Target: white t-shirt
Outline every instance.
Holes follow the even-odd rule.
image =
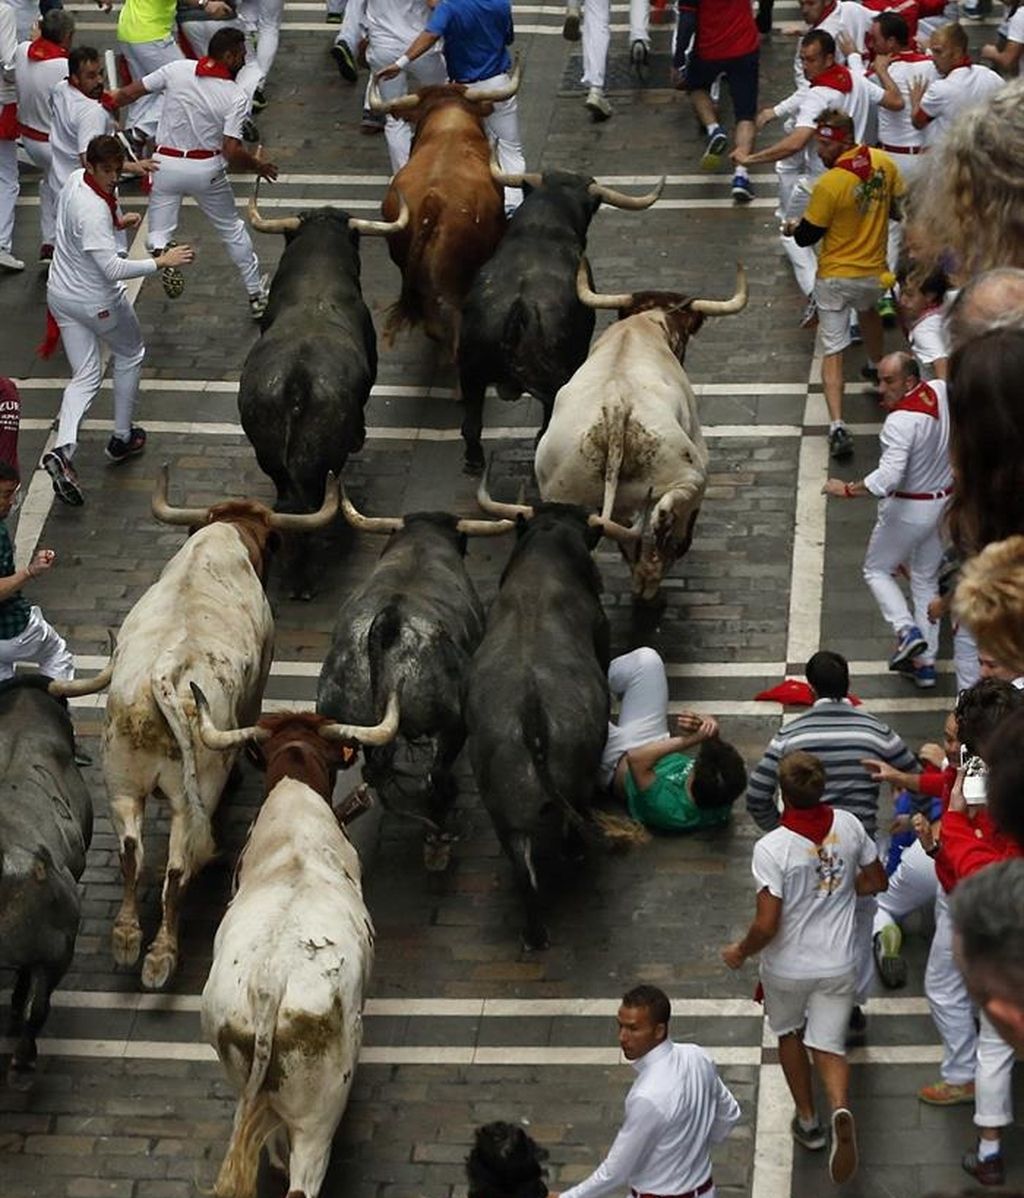
[[[121,255],[128,245],[124,231],[115,228],[108,205],[84,181],[85,170],[80,168],[71,173],[58,199],[53,261],[48,272],[47,294],[95,305],[98,310],[114,305],[124,292],[123,282],[108,279],[92,255],[94,251],[104,255]],[[152,257],[123,264],[123,277],[138,277],[154,273],[158,267]]]
[[[926,142],[925,131],[914,127],[911,117],[910,87],[916,79],[924,78],[929,84],[939,77],[930,56],[909,52],[904,55],[894,56],[889,66],[889,74],[904,99],[904,108],[896,112],[881,106],[884,89],[875,74],[866,75],[865,79],[874,103],[878,104],[878,140],[881,146],[922,147]],[[862,70],[862,60],[859,56],[851,56],[849,64],[851,69]]]
[[[854,123],[854,137],[858,143],[864,142],[872,107],[872,92],[863,77],[851,72],[852,88],[848,93],[829,86],[812,84],[803,95],[795,121],[795,128],[815,128],[818,116],[828,108],[837,108],[849,115]]]
[[[59,193],[72,172],[82,166],[81,159],[93,137],[113,133],[116,125],[111,115],[100,102],[87,96],[67,79],[56,84],[51,94],[51,119],[50,130],[51,162],[49,176],[52,188]]]
[[[20,123],[40,132],[48,133],[50,128],[50,96],[55,85],[67,77],[67,57],[61,57],[50,59],[30,60],[28,56],[29,42],[22,42],[17,47],[15,54],[15,72],[18,100],[18,118]]]
[[[950,348],[946,309],[942,307],[928,312],[915,323],[910,330],[909,337],[911,351],[922,368],[922,376],[930,380],[934,378],[934,370],[928,370],[936,360],[950,357]]]
[[[920,106],[931,119],[926,128],[926,144],[935,145],[956,117],[963,111],[982,104],[989,97],[1002,88],[1004,81],[1001,76],[986,66],[973,64],[952,69],[948,75],[934,80],[923,95]]]
[[[762,967],[773,975],[795,979],[842,976],[855,966],[854,925],[856,901],[855,882],[858,871],[878,858],[876,847],[855,815],[833,807],[833,824],[820,847],[797,833],[780,826],[757,841],[753,850],[752,871],[759,890],[767,887],[771,894],[782,901],[781,921],[775,937],[761,952]]]
[[[368,0],[365,10],[365,20],[371,45],[385,46],[392,42],[398,42],[407,47],[423,30],[432,11],[424,0]]]
[[[926,384],[936,399],[936,415],[906,410],[896,410],[888,412],[880,433],[882,452],[877,468],[865,476],[862,485],[875,496],[881,498],[898,491],[920,494],[935,493],[951,487],[953,478],[949,452],[949,435],[950,427],[946,383],[936,379]]]
[[[157,144],[184,151],[199,149],[220,152],[225,136],[242,140],[242,126],[248,113],[249,104],[245,91],[234,81],[211,76],[201,77],[196,75],[196,63],[188,59],[168,63],[143,78],[142,82],[147,92],[166,92],[156,137]]]

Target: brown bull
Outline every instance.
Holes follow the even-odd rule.
[[[385,335],[390,338],[404,326],[421,324],[428,336],[446,346],[454,360],[462,305],[479,267],[491,257],[505,230],[504,189],[492,176],[490,166],[491,148],[482,122],[495,102],[512,97],[519,86],[519,68],[517,63],[506,86],[495,88],[450,84],[427,87],[385,103],[373,88],[369,103],[374,110],[399,115],[415,125],[411,155],[405,166],[394,176],[381,206],[385,220],[397,220],[403,195],[411,211],[408,226],[388,237],[389,252],[403,275],[401,295],[390,311]]]

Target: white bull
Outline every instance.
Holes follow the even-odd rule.
[[[737,313],[747,304],[746,274],[738,268],[736,294],[728,301],[693,300],[675,293],[651,292],[599,295],[591,291],[585,260],[578,273],[578,297],[591,307],[620,309],[620,318],[596,340],[587,359],[556,395],[550,422],[536,449],[535,470],[542,499],[601,508],[602,516],[623,524],[641,523],[640,543],[620,543],[632,571],[634,596],[647,602],[657,596],[664,570],[688,551],[706,485],[709,455],[699,421],[696,398],[683,365],[688,338],[700,328],[705,316]]]
[[[151,793],[168,802],[172,822],[162,897],[162,922],[143,962],[142,981],[147,988],[163,988],[175,971],[178,958],[178,924],[184,887],[216,852],[210,824],[235,758],[210,751],[199,741],[189,681],[195,679],[207,690],[216,718],[228,723],[248,722],[258,714],[273,650],[273,618],[262,584],[276,529],[307,528],[337,513],[337,488],[331,478],[323,509],[313,516],[280,516],[255,501],[229,501],[207,509],[174,509],[166,501],[167,471],[165,466],[152,503],[155,516],[170,524],[203,525],[186,542],[124,619],[115,652],[102,739],[104,776],[119,848],[125,894],[111,934],[115,962],[132,966],[139,958],[142,940],[136,891],[144,860],[143,823],[146,799]]]
[[[215,750],[231,750],[247,739],[259,741],[266,764],[268,793],[249,836],[238,867],[238,888],[216,934],[213,962],[201,1001],[202,1028],[239,1095],[231,1139],[215,1185],[216,1198],[254,1198],[261,1144],[267,1142],[272,1162],[289,1176],[289,1198],[316,1198],[326,1174],[333,1136],[343,1114],[357,1064],[362,1036],[362,1006],[373,963],[373,924],[362,898],[359,856],[329,806],[336,772],[344,757],[338,740],[381,744],[393,738],[400,723],[396,695],[391,697],[382,723],[369,729],[337,724],[322,716],[287,713],[266,717],[255,727],[222,732],[212,725],[202,691],[195,689],[203,740]]]

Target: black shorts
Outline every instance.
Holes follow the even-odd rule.
[[[721,60],[702,60],[695,53],[690,56],[686,69],[685,82],[687,91],[701,90],[709,91],[716,78],[724,73],[729,87],[736,121],[754,120],[757,113],[758,80],[759,72],[759,51],[755,50],[747,55]]]

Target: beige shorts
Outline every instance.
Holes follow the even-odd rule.
[[[851,343],[850,328],[850,313],[871,310],[882,295],[883,288],[877,275],[851,278],[839,277],[817,278],[814,288],[814,296],[818,309],[819,332],[823,354],[839,353]]]
[[[856,970],[836,977],[799,979],[781,978],[762,969],[761,974],[766,1015],[773,1034],[780,1037],[804,1028],[803,1041],[807,1047],[844,1056],[848,1023],[855,999]]]

